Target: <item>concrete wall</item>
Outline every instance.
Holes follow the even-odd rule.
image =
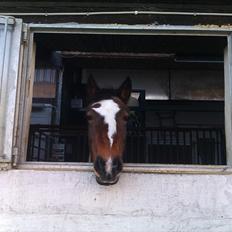
[[[76,232],[108,232],[113,231],[156,232],[232,232],[232,175],[162,174],[145,174],[123,173],[117,185],[104,187],[96,183],[92,172],[64,171],[14,170],[0,172],[0,232]]]

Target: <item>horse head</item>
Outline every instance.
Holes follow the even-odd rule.
[[[100,89],[94,79],[90,77],[87,84],[87,96],[89,105],[88,106],[86,112],[88,123],[88,133],[90,154],[93,161],[94,169],[96,175],[96,179],[99,184],[106,185],[111,185],[117,183],[121,170],[122,172],[123,164],[122,157],[124,150],[126,138],[126,126],[129,113],[128,112],[127,103],[129,99],[131,91],[131,81],[128,77],[118,89]]]

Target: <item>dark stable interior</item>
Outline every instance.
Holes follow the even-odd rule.
[[[223,58],[226,45],[226,37],[191,36],[114,35],[69,34],[35,34],[36,50],[36,64],[33,99],[27,161],[79,162],[91,162],[88,152],[87,123],[85,117],[86,98],[85,89],[87,79],[91,74],[101,87],[116,87],[128,76],[132,79],[133,89],[129,103],[130,113],[128,124],[128,132],[124,158],[124,162],[129,163],[197,164],[213,164],[220,165],[226,163],[225,148],[224,117],[224,65]]]

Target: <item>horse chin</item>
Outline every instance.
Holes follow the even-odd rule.
[[[116,176],[115,179],[108,181],[110,180],[105,181],[107,180],[102,180],[100,177],[96,176],[96,180],[98,184],[107,186],[116,184],[118,182],[119,178],[119,176]]]

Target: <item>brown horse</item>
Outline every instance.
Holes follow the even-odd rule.
[[[128,116],[128,111],[127,104],[131,91],[131,81],[128,77],[117,90],[111,89],[100,89],[93,78],[89,77],[87,85],[87,96],[89,104],[86,113],[88,122],[88,126],[89,148],[91,157],[93,161],[95,174],[96,174],[96,179],[99,184],[106,185],[111,185],[117,183],[123,165],[122,158],[126,137],[126,127]]]

